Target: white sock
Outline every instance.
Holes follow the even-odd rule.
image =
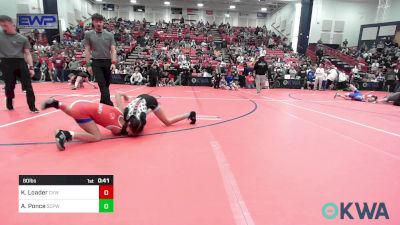
[[[69,132],[71,135],[71,140],[73,140],[75,135],[75,132],[73,131],[69,131]]]

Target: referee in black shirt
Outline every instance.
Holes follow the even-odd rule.
[[[92,23],[94,29],[89,31],[85,32],[84,41],[85,47],[86,61],[88,64],[88,72],[94,75],[100,89],[101,95],[100,103],[106,104],[112,106],[114,106],[110,98],[110,94],[109,87],[111,83],[111,71],[115,70],[117,61],[116,48],[116,43],[113,34],[103,29],[104,25],[104,17],[97,13],[92,15]]]
[[[268,67],[267,63],[264,58],[264,56],[260,56],[259,60],[255,63],[254,68],[254,72],[256,76],[255,80],[257,92],[257,95],[259,95],[262,89],[265,85],[267,76],[269,71],[268,72]]]
[[[0,31],[0,70],[2,71],[5,83],[6,106],[8,110],[13,110],[13,100],[15,96],[14,90],[16,83],[16,78],[19,77],[22,86],[26,92],[27,101],[29,108],[32,113],[37,113],[39,112],[35,106],[35,97],[30,78],[34,76],[34,70],[32,58],[30,51],[30,43],[26,37],[16,32],[16,28],[10,16],[0,15],[0,25],[3,31]]]

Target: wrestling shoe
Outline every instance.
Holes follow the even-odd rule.
[[[35,107],[30,107],[30,112],[33,113],[39,113],[39,110]]]
[[[6,98],[6,108],[9,110],[13,110],[14,109],[13,106],[13,99],[9,98]]]
[[[191,120],[190,124],[195,124],[196,122],[196,112],[195,111],[191,111],[189,115],[188,119]]]
[[[72,136],[70,132],[68,131],[60,130],[56,130],[55,134],[56,144],[59,150],[63,151],[64,149],[65,151],[65,143],[72,140]]]
[[[51,107],[58,109],[59,107],[59,101],[57,101],[57,100],[53,98],[49,98],[49,99],[42,103],[41,108],[43,110],[44,110]]]

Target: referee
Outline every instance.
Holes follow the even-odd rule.
[[[116,54],[116,45],[113,34],[103,29],[104,23],[104,17],[97,13],[92,15],[92,24],[94,29],[86,32],[84,38],[86,60],[89,73],[94,75],[100,89],[101,95],[100,103],[106,104],[112,106],[114,106],[110,98],[110,93],[109,88],[111,81],[111,71],[115,70],[117,61]]]
[[[268,72],[268,67],[267,63],[264,58],[264,56],[260,56],[259,60],[255,63],[254,67],[254,71],[256,76],[255,82],[256,82],[257,95],[259,95],[262,89],[265,85],[266,81],[266,77]]]
[[[32,113],[37,113],[39,112],[35,106],[35,97],[30,78],[34,76],[34,70],[32,57],[30,53],[30,44],[27,38],[16,32],[16,28],[15,25],[10,17],[5,15],[0,15],[0,25],[3,31],[0,31],[0,70],[2,71],[5,83],[6,106],[8,110],[13,110],[13,100],[15,96],[14,91],[17,77],[19,77],[22,86],[26,92],[27,101],[29,108]]]

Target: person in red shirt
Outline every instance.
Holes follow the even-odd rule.
[[[46,62],[48,69],[48,73],[50,78],[53,83],[55,82],[54,71],[54,63],[52,62],[52,58],[47,58],[46,56],[45,61]]]
[[[254,89],[255,87],[255,79],[250,72],[246,77],[246,85],[248,89]]]
[[[63,58],[61,54],[58,54],[53,60],[55,71],[55,75],[54,73],[56,79],[61,83],[65,81],[64,76],[64,71],[65,61],[64,56]]]
[[[237,72],[239,76],[239,84],[241,88],[244,88],[245,86],[245,81],[244,68],[243,63],[239,63],[239,65],[237,67]]]

